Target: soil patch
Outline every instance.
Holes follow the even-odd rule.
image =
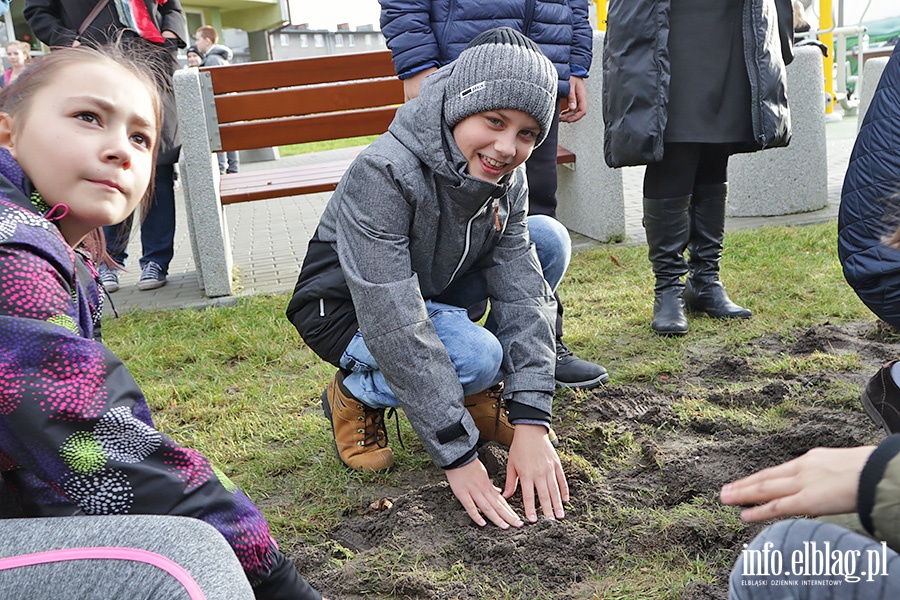
[[[859,392],[881,363],[897,355],[895,341],[872,323],[816,326],[787,336],[766,336],[738,354],[722,348],[692,350],[685,373],[646,383],[606,386],[587,393],[564,392],[557,395],[554,421],[571,490],[571,502],[564,522],[541,522],[510,531],[473,526],[436,469],[423,471],[420,477],[403,475],[403,489],[367,490],[365,502],[381,509],[350,515],[331,533],[328,543],[288,551],[303,574],[332,599],[383,598],[462,599],[491,598],[598,598],[634,578],[654,581],[653,565],[659,562],[659,582],[678,561],[706,561],[710,567],[704,576],[669,587],[664,597],[696,600],[727,597],[728,569],[742,548],[762,527],[740,524],[735,510],[718,504],[718,492],[723,483],[801,455],[815,446],[851,446],[875,442],[882,436],[857,405]],[[855,354],[861,366],[843,372],[812,371],[765,374],[756,367],[775,357],[807,357],[824,354]],[[497,486],[503,486],[507,454],[504,448],[489,444],[479,451]],[[521,512],[521,497],[516,494],[511,504]]]

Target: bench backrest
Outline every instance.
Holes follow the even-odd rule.
[[[389,50],[207,67],[200,68],[200,85],[207,116],[211,151],[240,150],[378,134],[386,131],[398,107],[404,100],[402,83],[397,79]]]

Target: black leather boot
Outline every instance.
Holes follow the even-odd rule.
[[[643,221],[649,249],[648,254],[656,279],[655,287],[654,316],[651,327],[657,334],[670,336],[683,335],[688,332],[688,323],[685,315],[682,294],[685,286],[681,278],[689,269],[684,257],[684,251],[689,239],[690,231],[689,205],[691,200],[690,196],[678,198],[643,200]]]
[[[690,272],[684,291],[684,301],[689,309],[706,313],[714,318],[751,318],[751,311],[736,304],[729,298],[719,278],[719,264],[722,254],[725,224],[725,203],[727,195],[727,183],[695,186],[690,209],[690,241],[688,246],[689,256],[688,264]]]

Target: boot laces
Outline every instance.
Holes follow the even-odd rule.
[[[556,352],[557,360],[563,360],[571,356],[574,356],[574,354],[564,343],[561,339],[556,339]]]
[[[385,425],[385,418],[389,419],[393,418],[396,428],[397,438],[400,443],[401,447],[405,449],[400,433],[399,424],[399,418],[395,408],[388,409],[386,413],[383,409],[376,409],[370,408],[362,404],[365,416],[365,423],[363,431],[360,431],[365,434],[361,445],[366,446],[376,445],[380,448],[388,447],[388,438],[387,429]]]

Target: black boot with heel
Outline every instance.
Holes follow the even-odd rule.
[[[688,246],[689,256],[688,265],[690,273],[686,282],[683,296],[685,303],[690,310],[703,312],[714,318],[750,318],[752,314],[750,310],[735,304],[728,296],[723,285],[719,279],[719,265],[722,254],[725,225],[725,203],[727,195],[727,183],[695,186],[690,208],[690,241]]]
[[[678,198],[660,199],[643,198],[643,221],[649,249],[648,254],[656,279],[654,305],[654,317],[650,327],[658,334],[668,336],[676,336],[685,335],[688,331],[688,325],[683,298],[684,284],[680,278],[688,272],[688,266],[683,254],[688,243],[690,232],[690,218],[689,209],[691,195]]]

